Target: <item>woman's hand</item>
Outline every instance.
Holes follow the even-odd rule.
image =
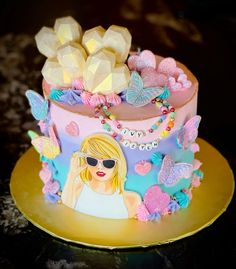
[[[83,171],[87,166],[86,162],[82,167],[79,163],[79,158],[82,158],[79,156],[79,152],[74,152],[72,156],[70,162],[70,175],[74,177],[76,177],[81,173],[79,172]]]

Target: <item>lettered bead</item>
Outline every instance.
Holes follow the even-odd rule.
[[[123,128],[121,132],[124,136],[125,135],[129,133],[129,129],[127,128]]]
[[[156,140],[152,142],[152,146],[153,148],[157,148],[159,144],[158,141],[157,142]]]
[[[153,144],[149,143],[145,145],[145,149],[148,151],[152,150],[152,145]]]
[[[136,131],[134,130],[130,130],[129,132],[129,136],[132,137],[134,137],[136,133]]]
[[[131,143],[130,144],[130,148],[132,149],[136,149],[137,147],[137,143],[133,142]]]
[[[125,141],[124,139],[123,144],[125,147],[129,147],[130,145],[130,141],[126,140]]]
[[[145,144],[140,144],[139,146],[139,150],[143,151],[144,149],[145,151]]]
[[[141,131],[137,131],[136,134],[137,139],[138,138],[142,138],[144,135],[145,134]]]

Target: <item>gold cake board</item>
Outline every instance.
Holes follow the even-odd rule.
[[[18,161],[12,173],[10,185],[11,194],[18,208],[27,219],[36,226],[52,236],[66,241],[93,247],[113,249],[118,248],[144,247],[169,243],[192,235],[213,223],[227,208],[232,198],[234,191],[234,177],[229,165],[225,158],[212,146],[202,139],[197,138],[201,151],[196,154],[196,158],[203,162],[201,169],[204,173],[204,178],[200,187],[193,190],[193,198],[188,209],[182,209],[173,214],[162,217],[160,221],[152,222],[141,222],[133,219],[127,220],[113,220],[97,218],[79,213],[61,204],[53,204],[45,200],[42,191],[43,184],[38,175],[41,168],[39,157],[34,148],[30,148]]]

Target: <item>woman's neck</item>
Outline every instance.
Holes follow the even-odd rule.
[[[96,192],[104,194],[111,194],[113,193],[112,182],[111,180],[106,181],[102,182],[92,178],[92,179],[89,184],[92,190],[94,190]]]

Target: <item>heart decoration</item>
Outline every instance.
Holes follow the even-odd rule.
[[[51,180],[47,182],[44,186],[42,190],[42,191],[44,194],[47,193],[55,194],[56,193],[59,191],[60,187],[59,183],[56,181]]]
[[[166,193],[162,191],[158,185],[153,185],[155,186],[150,187],[144,196],[144,203],[150,214],[152,214],[156,212],[162,212],[168,205],[170,201],[170,196]]]
[[[143,176],[144,176],[150,172],[152,167],[152,164],[151,163],[144,160],[141,161],[135,165],[135,172],[140,175]]]
[[[158,73],[162,73],[168,75],[168,76],[177,77],[181,74],[185,73],[184,72],[182,69],[177,67],[176,62],[173,58],[169,57],[168,57],[164,59],[163,59],[159,64],[157,69]]]
[[[48,181],[52,180],[52,174],[49,168],[48,169],[48,165],[44,165],[41,170],[40,169],[39,175],[41,179],[44,183],[45,185]]]
[[[84,76],[84,82],[85,90],[94,94],[98,93],[106,95],[112,93],[119,93],[128,87],[128,83],[130,78],[130,72],[126,64],[116,64],[116,57],[115,53],[105,49],[101,49],[96,53],[89,56],[86,62]]]
[[[136,55],[131,55],[128,59],[128,65],[130,70],[135,71],[141,71],[145,68],[150,67],[155,69],[156,67],[156,58],[154,54],[149,50],[143,50],[140,54]]]
[[[151,87],[163,87],[168,85],[168,80],[167,76],[161,73],[158,73],[155,68],[150,67],[149,67],[142,69],[141,74],[141,75],[143,82],[144,88]]]
[[[79,134],[79,128],[76,122],[72,121],[65,127],[66,132],[70,135],[73,136],[78,136]]]

